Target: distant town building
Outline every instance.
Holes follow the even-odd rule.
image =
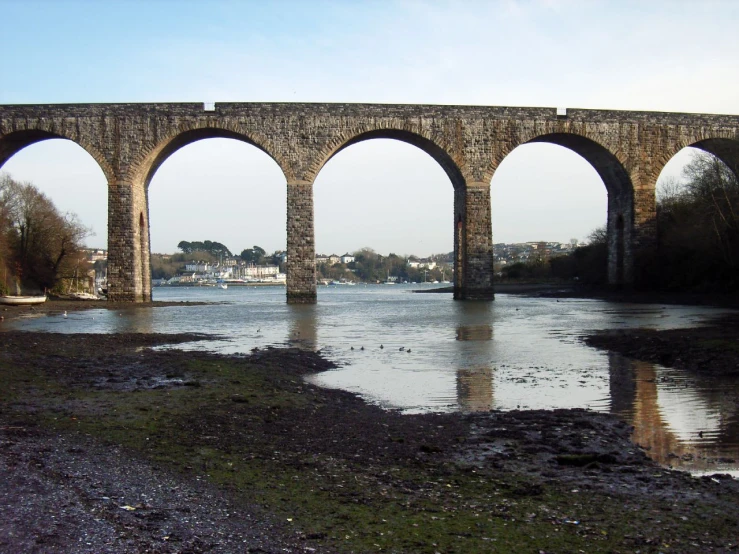
[[[350,254],[346,253],[347,254],[342,255],[340,259],[340,260],[342,264],[346,264],[354,262],[355,260],[354,256]]]
[[[210,271],[212,267],[210,263],[199,261],[193,261],[185,264],[185,271],[187,272],[204,273]]]
[[[252,265],[241,268],[241,278],[261,279],[268,278],[275,278],[279,272],[279,267],[271,265],[265,266],[259,266]]]
[[[101,249],[83,249],[86,255],[88,260],[93,263],[97,261],[103,261],[107,260],[107,250]]]
[[[423,269],[423,268],[431,270],[437,267],[437,262],[427,258],[420,259],[414,256],[412,256],[407,259],[407,266],[414,269]]]

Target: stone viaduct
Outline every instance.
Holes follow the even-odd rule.
[[[0,105],[0,167],[18,151],[38,141],[54,138],[70,139],[85,149],[99,164],[108,181],[108,283],[110,300],[134,302],[151,301],[148,186],[158,167],[176,150],[194,141],[214,137],[234,138],[259,147],[279,165],[287,181],[287,302],[296,303],[316,302],[313,183],[324,164],[345,147],[372,138],[393,138],[419,147],[441,165],[455,190],[448,223],[454,235],[455,268],[454,293],[456,299],[493,299],[493,249],[490,194],[492,176],[506,155],[523,143],[550,142],[574,150],[591,164],[603,180],[608,196],[608,273],[611,284],[628,284],[633,282],[640,252],[648,253],[655,240],[655,184],[663,166],[683,147],[694,146],[726,160],[739,159],[739,116],[570,109],[466,106],[271,103],[159,103],[137,104]]]

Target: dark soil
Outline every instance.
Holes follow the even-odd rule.
[[[307,385],[302,376],[333,367],[316,353],[290,349],[255,350],[249,357],[150,349],[158,344],[197,340],[193,335],[65,335],[2,331],[0,341],[0,552],[98,553],[177,552],[548,552],[737,552],[739,483],[726,476],[698,478],[656,466],[630,439],[630,427],[609,415],[577,410],[494,412],[477,414],[404,415],[367,404],[351,394]],[[730,370],[732,356],[690,346],[708,341],[736,345],[736,335],[726,323],[680,335],[638,332],[588,337],[587,342],[648,359],[678,350],[675,342],[686,342],[678,357],[685,364],[714,355],[712,366]]]
[[[739,315],[732,314],[715,319],[702,327],[686,329],[657,330],[647,329],[612,330],[595,333],[584,338],[584,342],[591,346],[621,353],[627,357],[705,374],[739,376]]]

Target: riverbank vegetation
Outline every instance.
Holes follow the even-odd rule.
[[[440,282],[452,279],[452,267],[451,260],[454,253],[433,255],[422,261],[417,256],[401,256],[394,253],[385,256],[368,247],[356,251],[351,255],[352,260],[346,263],[326,261],[317,263],[316,267],[318,279],[339,280],[343,279],[351,281],[370,283],[384,282],[388,280],[395,282],[412,282],[419,283],[436,281]]]
[[[39,191],[32,183],[15,181],[10,175],[2,173],[0,177],[0,270],[2,274],[0,289],[1,294],[53,290],[60,285],[62,279],[86,279],[88,270],[88,264],[82,250],[84,239],[92,233],[83,225],[74,213],[61,213],[45,194]]]
[[[739,184],[736,171],[712,155],[703,152],[695,154],[692,161],[684,167],[682,179],[665,179],[658,188],[656,219],[657,242],[653,251],[637,260],[636,287],[646,290],[709,292],[731,292],[739,289]],[[607,281],[607,245],[605,228],[599,228],[590,235],[588,244],[565,256],[513,264],[502,268],[500,274],[503,280],[541,280],[575,281],[590,285],[605,285]]]
[[[643,271],[640,277],[644,286],[669,290],[682,290],[735,291],[739,289],[739,185],[736,170],[739,165],[739,159],[733,170],[711,154],[700,153],[695,155],[692,162],[685,167],[682,181],[667,179],[658,190],[657,217],[658,240],[656,256],[642,265]]]

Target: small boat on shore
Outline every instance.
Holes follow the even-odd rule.
[[[31,305],[43,303],[48,299],[45,295],[43,296],[0,296],[0,304],[7,305]]]

